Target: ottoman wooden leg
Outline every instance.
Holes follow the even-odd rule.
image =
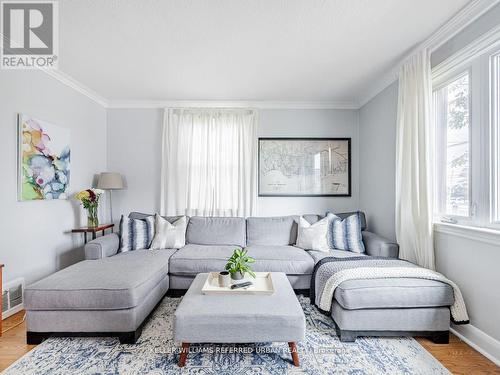
[[[290,349],[293,361],[294,366],[298,367],[300,366],[298,353],[296,343],[294,342],[289,342],[288,344]]]
[[[190,344],[188,343],[182,343],[182,346],[179,359],[178,366],[180,367],[184,367],[186,363],[187,355],[189,351],[189,348]]]

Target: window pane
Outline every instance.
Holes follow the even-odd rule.
[[[469,77],[466,75],[451,83],[447,88],[447,137],[446,150],[447,154],[446,183],[447,198],[446,203],[446,212],[457,215],[465,216],[469,215],[469,141]]]
[[[437,92],[437,124],[438,128],[437,147],[438,161],[442,164],[438,166],[438,181],[440,192],[438,206],[441,213],[450,215],[469,216],[470,200],[470,141],[469,133],[470,129],[469,112],[469,77],[467,73],[453,81]]]

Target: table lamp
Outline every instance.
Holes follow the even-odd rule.
[[[97,188],[104,190],[109,190],[110,204],[110,215],[111,221],[113,224],[112,198],[111,199],[112,194],[112,190],[120,190],[125,188],[123,181],[122,175],[118,173],[112,172],[102,172],[99,176],[97,186]]]

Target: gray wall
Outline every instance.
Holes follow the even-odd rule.
[[[121,214],[127,215],[130,211],[153,213],[159,211],[160,191],[161,145],[161,127],[163,115],[163,110],[157,109],[109,109],[107,116],[107,152],[108,170],[121,173],[125,177],[126,189],[113,192],[113,215],[115,221],[119,221]]]
[[[0,263],[5,263],[5,281],[24,276],[28,284],[61,268],[83,259],[82,238],[68,232],[74,227],[83,223],[84,216],[83,211],[74,200],[17,202],[17,113],[25,113],[71,130],[71,170],[70,191],[71,195],[78,190],[90,187],[94,174],[104,170],[106,165],[106,142],[103,130],[106,125],[106,114],[102,107],[44,73],[30,70],[0,70],[0,125],[2,131],[0,153],[2,177],[0,200],[1,213],[0,218],[1,243],[0,250]]]
[[[360,109],[359,119],[360,135],[359,141],[360,145],[360,181],[359,185],[360,191],[359,195],[360,209],[366,212],[369,230],[393,240],[395,239],[395,162],[396,128],[398,83],[394,82]]]
[[[108,113],[107,136],[108,170],[122,173],[126,176],[128,189],[113,193],[113,204],[116,221],[120,214],[126,214],[133,210],[152,212],[159,211],[159,193],[160,177],[162,109],[109,109]],[[352,137],[352,197],[348,198],[309,197],[305,198],[281,198],[260,197],[257,205],[258,215],[266,216],[305,213],[323,213],[328,209],[339,211],[358,209],[358,178],[359,174],[358,147],[358,124],[357,111],[353,110],[264,110],[260,111],[260,125],[258,131],[258,137]]]
[[[498,288],[500,284],[500,274],[498,270],[500,259],[499,244],[495,245],[461,237],[447,233],[435,232],[436,266],[439,271],[458,284],[464,297],[472,325],[496,339],[500,341],[500,326],[497,321],[500,313],[500,300]],[[467,335],[467,326],[455,326],[456,329]]]

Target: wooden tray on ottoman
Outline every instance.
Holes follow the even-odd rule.
[[[248,281],[252,282],[254,284],[246,288],[232,289],[229,287],[220,287],[218,281],[219,272],[210,272],[202,288],[202,294],[216,294],[253,295],[257,294],[260,295],[272,295],[275,291],[271,272],[255,272],[256,276],[254,279],[250,276],[236,282],[238,283]]]

